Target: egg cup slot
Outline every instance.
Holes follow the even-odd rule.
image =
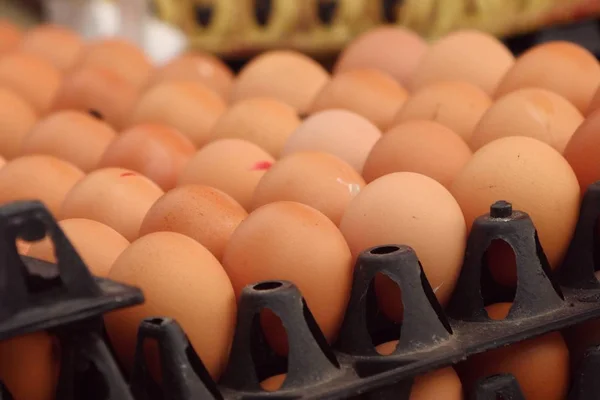
[[[472,400],[496,400],[500,399],[521,400],[526,400],[522,392],[519,384],[512,374],[501,374],[497,375],[493,375],[482,379],[475,384],[475,388],[473,391]]]
[[[182,6],[182,10],[178,17],[180,20],[180,25],[183,30],[187,34],[192,45],[208,51],[218,51],[229,50],[228,47],[234,47],[237,45],[235,37],[241,35],[239,22],[241,19],[240,8],[237,0],[185,0]]]
[[[585,352],[581,362],[575,373],[574,377],[568,397],[568,400],[596,400],[600,393],[600,381],[598,377],[600,374],[600,345],[597,345],[590,348]]]
[[[287,0],[243,0],[239,2],[244,36],[243,43],[245,48],[252,46],[280,47],[285,45],[285,43],[290,41],[290,36],[294,34],[300,20],[301,13],[300,2]]]

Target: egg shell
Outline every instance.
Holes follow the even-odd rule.
[[[600,84],[600,66],[595,56],[586,49],[574,43],[563,41],[555,41],[535,46],[527,51],[518,58],[515,64],[505,75],[495,93],[495,97],[500,97],[515,90],[527,87],[539,87],[555,92],[571,102],[582,113],[586,113],[596,90]]]
[[[582,195],[586,192],[589,186],[600,179],[600,167],[598,164],[598,157],[600,154],[600,138],[598,134],[598,129],[600,129],[600,111],[597,111],[586,118],[584,122],[580,125],[571,138],[564,151],[564,156],[573,169],[578,179]]]
[[[323,87],[310,107],[310,113],[331,109],[346,109],[363,116],[375,124],[378,128],[385,130],[391,126],[397,113],[401,108],[408,96],[408,92],[391,77],[383,72],[373,69],[356,69],[335,75],[328,84]]]
[[[399,125],[385,133],[373,148],[365,164],[363,175],[366,181],[370,182],[382,176],[396,172],[416,172],[432,178],[448,188],[454,179],[470,159],[472,154],[467,144],[455,133],[448,128],[433,121],[421,120],[412,120]]]
[[[493,104],[489,95],[479,87],[467,82],[455,81],[440,81],[425,86],[413,93],[406,101],[394,119],[393,125],[397,125],[407,121],[424,119],[434,121],[446,126],[462,137],[465,141],[469,141],[475,127],[488,108]]]
[[[116,133],[110,125],[84,112],[65,110],[48,115],[32,127],[28,135],[22,140],[22,154],[47,154],[68,161],[83,171],[88,172],[96,168],[105,150],[116,137]]]
[[[443,398],[445,400],[461,400],[465,397],[463,395],[462,384],[458,375],[452,367],[448,367],[417,376],[414,381],[410,395],[409,400],[431,400]]]
[[[232,197],[247,210],[251,209],[252,196],[261,178],[275,160],[269,153],[253,143],[239,139],[223,139],[208,144],[198,151],[188,163],[179,177],[178,186],[189,184],[199,184],[213,187],[226,193]]]
[[[149,178],[157,184],[164,190],[169,190],[176,186],[178,177],[186,164],[194,154],[196,150],[192,142],[185,136],[177,130],[166,125],[156,124],[139,124],[122,132],[106,149],[99,163],[99,168],[116,167],[125,168],[139,173]]]
[[[233,105],[220,117],[211,131],[210,141],[235,138],[246,140],[256,144],[270,153],[273,157],[278,158],[284,145],[289,137],[300,124],[301,122],[294,108],[280,101],[270,98],[262,98],[258,97],[242,100]]]
[[[58,223],[59,226],[87,267],[93,276],[107,277],[110,270],[117,257],[128,247],[129,241],[116,231],[108,226],[93,220],[76,218],[63,220]],[[27,256],[43,260],[52,263],[56,263],[54,243],[47,237],[42,240],[32,243],[29,247],[26,253]]]
[[[225,248],[231,236],[236,228],[248,215],[245,209],[230,196],[219,190],[211,187],[199,185],[185,185],[169,191],[156,201],[147,213],[141,226],[139,236],[143,236],[153,232],[166,231],[178,232],[196,240],[210,251],[218,260],[222,259]]]
[[[172,81],[159,84],[147,91],[140,99],[130,118],[130,125],[135,125],[143,123],[153,123],[170,125],[178,130],[190,139],[198,148],[206,144],[209,139],[210,133],[218,119],[226,110],[226,105],[219,95],[202,84],[197,82],[181,81]]]
[[[66,72],[70,70],[78,61],[84,49],[84,42],[80,36],[72,30],[58,25],[50,24],[43,24],[35,27],[26,32],[19,46],[19,50],[25,53],[32,54],[49,62],[61,71]]]
[[[35,124],[37,120],[37,115],[35,109],[25,100],[11,90],[0,88],[0,155],[9,160],[15,158],[21,154],[23,140]]]
[[[410,89],[414,91],[437,81],[457,80],[471,83],[483,89],[487,94],[492,95],[503,77],[514,64],[514,56],[498,39],[491,35],[480,31],[472,30],[460,30],[449,34],[433,43],[422,59],[411,80]]]
[[[233,86],[230,99],[234,102],[253,97],[272,97],[290,105],[300,113],[306,113],[318,93],[330,79],[328,72],[317,62],[305,55],[292,51],[280,50],[267,52],[254,58],[240,72]]]
[[[0,22],[0,54],[6,53],[11,51],[17,48],[23,36],[22,30],[16,25],[12,22],[5,19],[1,19]]]
[[[273,392],[279,390],[285,381],[287,374],[280,374],[268,378],[259,383],[262,389],[268,392]]]
[[[83,179],[68,193],[58,215],[60,219],[83,218],[98,221],[114,229],[131,242],[136,239],[142,222],[147,212],[157,199],[165,193],[159,187],[149,179],[133,171],[121,168],[103,168],[89,174]]]
[[[235,328],[237,307],[236,300],[230,281],[218,260],[205,248],[193,239],[175,232],[156,232],[142,237],[131,244],[116,260],[109,274],[110,279],[141,288],[146,300],[144,304],[105,314],[107,332],[119,358],[130,371],[132,367],[137,335],[140,322],[145,318],[160,316],[167,316],[177,321],[181,326],[195,351],[212,377],[217,380],[223,371],[227,361]],[[147,357],[154,360],[158,357]]]

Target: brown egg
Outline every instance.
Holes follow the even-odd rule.
[[[585,115],[588,116],[595,112],[599,107],[600,109],[600,85],[597,91],[596,89],[596,91],[593,98],[592,99]]]
[[[173,81],[158,84],[146,92],[140,99],[130,120],[130,124],[151,123],[157,123],[169,125],[177,129],[191,140],[198,147],[202,147],[209,139],[210,133],[218,119],[226,110],[226,105],[219,95],[202,84],[197,82]]]
[[[578,108],[581,113],[586,113],[596,90],[600,84],[600,66],[594,55],[580,45],[564,41],[555,41],[538,45],[521,55],[517,60],[515,64],[506,74],[495,92],[495,96],[499,97],[518,89],[526,87],[538,87],[550,90],[562,96]]]
[[[123,129],[126,124],[138,98],[138,91],[130,84],[108,69],[90,67],[78,70],[67,76],[57,94],[52,107],[53,111],[66,110],[76,110],[84,112],[91,112],[107,122],[116,129]]]
[[[78,34],[71,30],[61,26],[52,24],[43,24],[30,29],[25,35],[19,46],[20,51],[37,56],[49,62],[61,71],[65,72],[71,69],[78,60],[84,47],[84,42]]]
[[[179,187],[166,193],[154,203],[148,212],[141,226],[139,235],[140,237],[153,232],[166,231],[178,232],[194,239],[204,246],[218,259],[222,258],[226,245],[237,226],[248,216],[244,208],[231,197],[222,191],[206,186],[192,184]]]
[[[253,193],[261,178],[274,161],[273,157],[263,149],[250,142],[238,139],[222,139],[208,144],[196,153],[185,167],[179,178],[178,185],[197,184],[214,187],[230,195],[247,210],[250,210]]]
[[[11,51],[17,48],[23,36],[23,33],[19,27],[12,22],[4,19],[0,21],[0,54],[6,53]]]
[[[147,83],[153,71],[153,66],[151,62],[141,49],[133,44],[118,38],[107,38],[90,43],[83,52],[79,61],[76,65],[76,68],[94,67],[105,69],[109,69],[135,88],[140,89]]]
[[[469,141],[476,125],[482,116],[492,104],[490,96],[479,87],[467,82],[455,81],[441,81],[424,86],[409,97],[395,117],[393,125],[396,125],[410,120],[419,119],[431,120],[446,126],[462,137],[465,141]]]
[[[285,157],[273,164],[263,176],[255,190],[252,203],[253,209],[278,201],[292,201],[308,205],[322,212],[336,224],[340,222],[341,218],[349,203],[360,191],[365,184],[364,180],[351,166],[335,156],[326,153],[314,152],[298,152]]]
[[[295,110],[287,104],[271,98],[263,98],[258,97],[242,100],[231,106],[218,120],[211,132],[210,141],[214,140],[236,138],[246,140],[256,144],[267,151],[274,157],[278,158],[284,145],[289,137],[300,124],[301,122]]]
[[[449,34],[431,45],[412,77],[410,88],[416,90],[438,81],[457,80],[471,83],[483,89],[487,94],[492,95],[496,90],[500,81],[506,73],[514,64],[514,56],[498,39],[484,32],[473,30],[461,30]]]
[[[363,175],[366,181],[370,182],[382,176],[396,172],[415,172],[431,177],[446,187],[449,188],[454,179],[470,159],[472,154],[467,144],[456,134],[448,128],[433,121],[421,120],[412,120],[399,125],[387,132],[374,146],[365,164]]]
[[[145,318],[160,316],[167,316],[176,320],[184,330],[192,346],[213,378],[218,379],[226,365],[235,328],[237,307],[236,300],[232,286],[223,268],[215,257],[206,249],[196,241],[184,235],[173,232],[157,232],[142,237],[131,244],[118,258],[110,271],[109,278],[114,280],[141,288],[146,300],[144,304],[110,313],[105,316],[106,328],[112,343],[122,363],[130,370],[133,363],[136,339],[140,322]],[[152,360],[159,357],[147,357]]]
[[[151,85],[167,81],[180,80],[198,81],[218,93],[223,99],[228,100],[233,83],[234,77],[232,72],[226,64],[218,58],[208,53],[196,51],[189,51],[173,59],[155,71],[151,79]]]
[[[383,72],[372,69],[356,69],[335,75],[317,96],[310,109],[310,113],[331,109],[347,109],[365,117],[375,124],[378,128],[385,130],[391,126],[395,116],[408,97],[407,91],[388,75]]]
[[[60,357],[58,349],[58,344],[53,337],[44,332],[38,332],[5,340],[0,342],[0,379],[11,393],[13,399],[34,400],[52,400],[56,398],[56,390],[58,382],[60,369]]]
[[[37,119],[36,112],[30,104],[13,92],[7,89],[0,88],[0,155],[9,160],[21,155],[22,144],[23,140],[35,124]]]
[[[387,73],[399,82],[403,86],[408,84],[412,75],[426,52],[428,47],[425,41],[417,34],[407,29],[400,27],[383,26],[372,29],[354,39],[342,52],[336,63],[334,70],[338,73],[356,69],[373,68]]]
[[[384,176],[368,184],[350,203],[341,221],[340,228],[352,252],[354,259],[363,251],[374,246],[393,244],[407,245],[413,248],[420,260],[428,280],[439,302],[443,305],[447,303],[453,290],[462,265],[467,231],[463,215],[458,204],[447,189],[431,178],[413,172],[399,172]],[[398,322],[402,320],[403,310],[401,305],[394,300],[400,298],[400,290],[391,280],[377,277],[376,282],[376,290],[379,306],[388,317]]]
[[[0,205],[21,200],[40,200],[56,216],[66,196],[76,183],[84,177],[84,173],[72,164],[54,157],[45,155],[30,155],[17,158],[7,163],[0,171]]]
[[[287,374],[280,374],[268,378],[259,383],[262,389],[268,392],[273,392],[279,390],[285,381]]]
[[[255,58],[241,70],[233,86],[231,93],[231,100],[235,102],[252,97],[271,97],[293,106],[300,114],[306,113],[316,96],[329,80],[329,75],[325,69],[315,61],[303,54],[291,51],[270,51]]]
[[[100,222],[114,229],[130,241],[136,240],[140,226],[147,212],[157,199],[165,193],[154,183],[149,179],[133,171],[121,168],[105,168],[90,173],[83,179],[70,191],[61,208],[59,215],[60,219],[85,218]]]
[[[569,353],[560,332],[552,332],[539,337],[518,342],[511,345],[492,350],[472,356],[458,369],[465,387],[472,387],[478,379],[495,374],[509,373],[515,376],[526,399],[531,400],[565,400],[569,386]],[[504,319],[508,313],[512,303],[498,303],[486,307],[490,319],[499,320]]]
[[[600,179],[600,165],[598,165],[598,158],[600,155],[600,138],[598,134],[600,127],[600,112],[595,112],[586,118],[585,120],[574,133],[564,151],[564,156],[571,166],[577,177],[582,195],[586,192],[589,186]]]
[[[343,319],[346,306],[349,299],[353,272],[352,258],[348,246],[339,230],[326,216],[311,207],[298,203],[285,201],[272,203],[259,208],[253,212],[241,223],[232,236],[223,256],[223,265],[232,282],[235,292],[238,296],[246,285],[267,280],[289,280],[298,287],[324,335],[330,343],[336,338]],[[270,312],[271,318],[262,318],[263,330],[268,341],[281,355],[287,353],[287,337],[280,321]]]
[[[158,124],[139,124],[122,132],[117,139],[108,146],[99,163],[99,168],[112,167],[119,167],[133,170],[149,178],[159,185],[164,190],[169,190],[176,186],[178,177],[187,163],[196,151],[192,142],[177,130],[166,125]]]
[[[106,123],[84,112],[67,110],[54,113],[49,115],[37,123],[23,140],[22,149],[22,154],[44,154],[51,155],[69,162],[86,172],[90,171],[96,168],[105,150],[116,137],[115,131]]]
[[[93,275],[101,277],[107,277],[110,270],[117,257],[128,247],[129,241],[116,231],[108,226],[93,220],[76,218],[63,220],[59,222],[59,226]],[[29,247],[26,253],[27,256],[43,260],[48,262],[55,263],[56,261],[54,245],[48,237],[40,241],[32,243]]]
[[[47,112],[61,84],[61,74],[59,70],[48,62],[38,57],[29,54],[21,53],[11,53],[0,58],[0,87],[10,89],[27,101],[34,107],[37,112],[42,114]]]

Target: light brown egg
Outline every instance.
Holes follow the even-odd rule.
[[[22,98],[10,90],[0,88],[0,155],[6,159],[10,160],[20,155],[22,146],[23,140],[35,124],[37,119],[36,113],[33,107]]]
[[[527,88],[514,91],[498,99],[487,111],[482,117],[475,129],[469,143],[472,150],[477,150],[486,144],[499,138],[513,136],[525,136],[537,139],[550,145],[562,153],[574,132],[583,121],[583,117],[576,107],[559,95],[545,89],[533,88]]]
[[[184,235],[173,232],[156,232],[142,237],[131,244],[118,258],[110,271],[109,278],[113,280],[141,288],[146,300],[144,304],[110,313],[105,316],[107,331],[118,356],[128,370],[132,368],[136,339],[140,322],[145,318],[161,316],[165,316],[175,319],[182,327],[196,352],[212,377],[218,379],[227,362],[235,328],[237,307],[235,295],[230,282],[222,266],[212,254],[196,241]],[[147,357],[156,361],[159,357]]]
[[[514,56],[498,39],[484,32],[473,30],[461,30],[449,34],[431,45],[412,77],[410,86],[411,90],[417,90],[429,84],[439,81],[456,80],[468,82],[480,87],[489,95],[493,95],[501,80],[514,63]]]
[[[412,120],[399,125],[386,132],[373,148],[364,166],[363,175],[366,181],[370,182],[382,176],[396,172],[415,172],[431,177],[446,187],[449,188],[454,179],[470,159],[472,154],[467,144],[455,133],[448,128],[436,122],[424,120]]]
[[[164,190],[169,190],[176,186],[178,177],[187,163],[196,151],[192,142],[177,130],[166,125],[158,124],[139,124],[124,131],[108,146],[99,163],[99,168],[114,167],[126,168],[139,173],[151,179]]]
[[[357,172],[362,173],[363,167],[369,153],[381,136],[381,131],[367,119],[350,111],[338,109],[333,109],[316,113],[305,119],[289,138],[282,151],[281,155],[286,156],[293,153],[305,151],[315,151],[328,153],[336,156],[343,160],[353,167]]]
[[[472,387],[478,379],[492,375],[503,373],[509,373],[515,376],[524,395],[527,400],[561,400],[566,398],[569,387],[569,353],[560,332],[552,332],[539,337],[518,342],[511,345],[492,350],[472,356],[458,369],[465,387]],[[490,318],[496,320],[504,319],[508,313],[512,303],[499,303],[485,307]]]
[[[467,231],[463,215],[457,202],[446,188],[431,178],[413,172],[399,172],[384,176],[368,184],[350,203],[341,221],[340,228],[352,252],[354,259],[363,251],[374,246],[392,244],[407,245],[413,248],[420,260],[427,278],[439,302],[443,305],[447,303],[453,290],[462,265]],[[394,300],[400,298],[400,289],[390,279],[376,277],[376,290],[379,306],[388,317],[398,322],[402,320],[403,310],[400,304]]]
[[[600,166],[598,162],[598,157],[600,157],[600,135],[598,135],[600,127],[600,112],[596,112],[588,116],[575,132],[566,147],[563,154],[573,169],[578,179],[582,195],[586,192],[589,186],[600,179]]]
[[[66,196],[76,183],[84,177],[84,173],[72,164],[54,157],[45,155],[29,155],[13,159],[0,169],[0,205],[21,200],[40,200],[56,216]]]
[[[352,258],[348,246],[339,230],[325,215],[310,207],[299,203],[285,201],[268,204],[254,211],[241,223],[232,236],[223,256],[223,265],[232,282],[235,292],[238,296],[246,285],[267,280],[289,280],[298,287],[324,335],[330,343],[336,338],[343,319],[346,306],[349,299],[353,272]],[[263,314],[262,325],[266,338],[277,352],[284,355],[287,351],[287,338],[280,321],[273,313]]]
[[[262,389],[268,392],[273,392],[279,390],[285,381],[287,374],[280,374],[268,378],[259,383]]]
[[[69,162],[86,172],[90,171],[96,168],[105,150],[116,137],[116,132],[106,123],[84,112],[67,110],[57,112],[49,115],[37,123],[23,140],[22,149],[22,154],[44,154],[51,155]]]
[[[154,183],[149,179],[133,171],[121,168],[106,168],[97,170],[89,174],[72,188],[65,200],[58,215],[60,219],[85,218],[100,222],[114,229],[130,241],[136,240],[140,226],[147,212],[157,199],[165,193]]]
[[[43,24],[33,28],[26,32],[19,46],[19,50],[25,53],[32,54],[49,62],[61,71],[65,72],[70,70],[78,60],[84,47],[84,43],[82,39],[78,34],[71,30],[61,26],[52,24]]]
[[[587,116],[589,116],[593,113],[599,108],[600,108],[600,85],[597,91],[596,89],[596,91],[585,114]]]
[[[234,79],[234,75],[227,65],[218,58],[208,53],[196,51],[189,51],[173,59],[161,67],[156,69],[150,81],[151,85],[162,82],[176,80],[184,80],[200,82],[220,95],[223,99],[227,100],[229,96]]]
[[[23,36],[23,33],[19,27],[12,22],[4,19],[0,21],[0,54],[6,53],[11,51],[17,48]]]
[[[129,241],[116,231],[108,226],[96,221],[77,218],[61,220],[58,224],[66,236],[86,265],[93,276],[107,277],[110,270],[117,257],[128,247]],[[53,243],[48,237],[40,241],[32,243],[28,249],[26,255],[35,258],[54,263],[56,262],[55,251]]]
[[[219,190],[211,187],[191,184],[182,186],[171,190],[157,200],[148,212],[141,226],[139,235],[140,237],[153,232],[166,231],[178,232],[194,239],[204,246],[218,259],[222,258],[226,245],[234,231],[237,227],[248,215],[245,209],[230,196]]]
[[[372,69],[356,69],[335,75],[317,96],[310,108],[310,113],[331,109],[345,109],[363,116],[372,122],[380,129],[384,130],[389,128],[392,124],[395,116],[408,97],[407,91],[388,75],[383,72]]]
[[[197,184],[214,187],[230,195],[247,210],[251,209],[252,196],[259,181],[275,160],[270,154],[253,143],[239,139],[223,139],[208,144],[198,151],[187,164],[179,178],[178,185]]]
[[[256,144],[270,153],[273,157],[278,158],[284,145],[289,137],[300,124],[301,122],[294,108],[280,101],[270,98],[263,98],[258,97],[242,100],[231,106],[218,120],[211,132],[210,141],[214,140],[236,138],[246,140]]]
[[[581,113],[586,113],[596,90],[600,84],[600,66],[594,55],[578,44],[562,41],[554,41],[533,47],[518,58],[515,64],[506,74],[495,92],[495,96],[499,97],[516,90],[526,87],[539,87],[558,93],[578,108]]]
[[[476,218],[489,212],[489,206],[500,199],[512,203],[513,209],[528,213],[535,225],[542,246],[552,269],[558,267],[570,241],[579,214],[580,190],[576,175],[561,154],[545,143],[529,137],[507,137],[493,141],[478,150],[452,184],[451,191],[460,205],[469,229]],[[514,264],[491,263],[490,268],[496,280],[507,285],[516,284],[516,272]]]
[[[393,125],[396,125],[410,120],[419,119],[431,120],[446,126],[462,137],[465,141],[469,141],[476,125],[482,116],[492,104],[490,96],[479,87],[467,82],[455,81],[441,81],[424,86],[409,97],[395,117]]]
[[[404,86],[408,84],[412,75],[426,52],[428,47],[427,43],[417,34],[407,29],[400,27],[382,26],[363,33],[351,42],[342,52],[334,68],[335,74],[355,69],[373,68],[387,73]]]
[[[169,125],[177,129],[191,140],[198,148],[203,146],[209,139],[210,133],[218,119],[226,110],[226,105],[219,95],[202,84],[197,82],[173,81],[158,84],[146,92],[140,99],[130,119],[130,124],[151,123],[157,123]]]
[[[231,101],[235,102],[252,97],[272,97],[292,106],[301,114],[306,113],[318,93],[330,79],[329,75],[325,69],[315,61],[303,54],[291,51],[270,51],[255,58],[241,70],[233,86],[231,93]]]
[[[67,76],[57,94],[52,107],[53,111],[66,110],[75,110],[94,113],[107,122],[116,129],[123,129],[128,122],[131,113],[138,99],[138,91],[129,83],[110,70],[96,67],[91,67],[78,70]]]
[[[60,71],[50,63],[36,56],[23,53],[11,53],[0,58],[0,87],[10,89],[27,101],[34,107],[37,112],[42,114],[47,112],[61,84],[62,77]]]
[[[57,341],[45,332],[37,332],[5,340],[0,342],[0,380],[4,383],[14,399],[41,400],[55,400],[60,370],[60,355]]]

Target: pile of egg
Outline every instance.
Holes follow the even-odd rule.
[[[42,25],[25,32],[4,21],[0,26],[0,157],[0,204],[31,199],[44,201],[93,273],[142,288],[146,304],[106,315],[106,328],[120,363],[131,369],[138,323],[148,316],[170,316],[179,322],[212,376],[218,380],[227,362],[236,322],[237,298],[244,286],[262,280],[285,279],[298,285],[326,338],[334,342],[348,302],[355,259],[361,250],[381,244],[405,244],[414,248],[441,305],[447,304],[459,274],[470,226],[495,200],[506,200],[531,215],[552,268],[559,266],[574,230],[583,191],[600,177],[600,95],[600,65],[593,55],[576,44],[557,41],[536,46],[516,59],[497,39],[477,31],[458,31],[430,44],[403,28],[378,28],[359,37],[344,50],[331,74],[314,60],[293,51],[270,51],[251,60],[236,77],[221,60],[200,52],[188,52],[161,66],[153,66],[141,49],[114,37],[85,42],[75,33],[57,26]],[[585,345],[600,340],[600,326],[588,325],[568,344],[560,333],[553,333],[471,358],[464,363],[418,377],[410,399],[463,399],[478,378],[502,371],[515,374],[528,400],[564,398],[569,385],[570,366]],[[18,400],[52,399],[59,370],[60,349],[48,333],[36,333],[0,343],[0,378]],[[496,280],[507,287],[516,285],[514,257],[505,242],[496,242],[488,251],[489,265]],[[398,288],[384,277],[377,277],[376,288],[381,311],[395,321],[402,319]],[[268,342],[281,355],[287,351],[286,333],[275,314],[265,312],[260,318]],[[19,253],[54,262],[51,242],[17,242]],[[511,303],[489,305],[490,318],[504,318]],[[262,383],[266,390],[276,390],[286,377],[277,375]],[[392,352],[395,342],[380,344],[380,354]]]

